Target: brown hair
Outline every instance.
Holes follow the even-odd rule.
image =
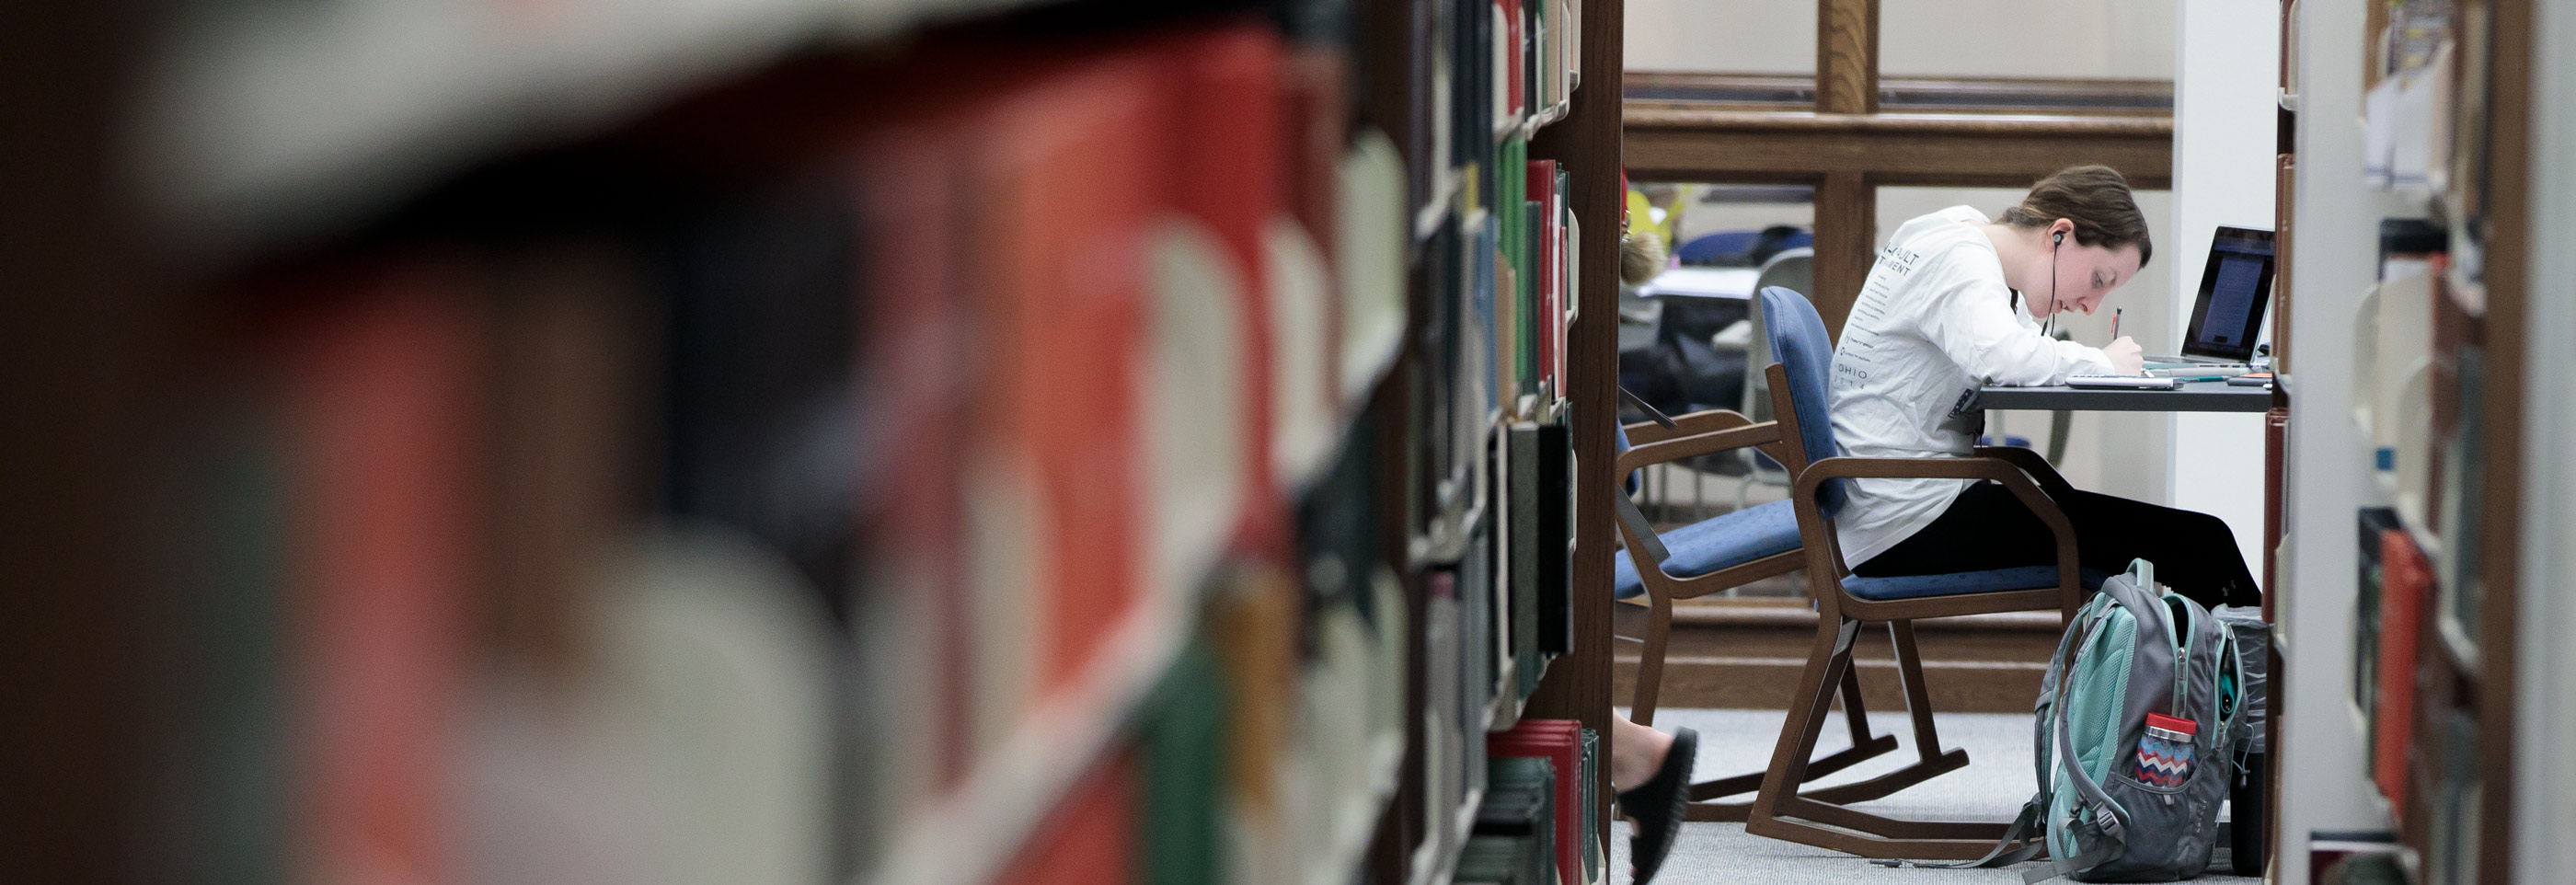
[[[2142,269],[2153,253],[2146,222],[2123,175],[2102,164],[2069,167],[2036,182],[2020,204],[2003,211],[2000,222],[2024,229],[2044,227],[2060,217],[2073,221],[2076,243],[2115,249],[2124,245],[2135,245],[2139,252]]]

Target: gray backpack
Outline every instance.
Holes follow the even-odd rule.
[[[2171,881],[2196,877],[2209,866],[2217,829],[2216,815],[2233,778],[2233,747],[2244,685],[2233,632],[2198,604],[2154,583],[2152,564],[2138,559],[2127,573],[2110,579],[2070,624],[2047,673],[2037,705],[2036,758],[2040,790],[2030,804],[2043,818],[2050,863],[2024,876],[2031,883],[2063,875],[2089,882]]]
[[[2198,604],[2153,582],[2153,564],[2138,559],[2126,573],[2110,578],[2069,624],[2047,671],[2036,706],[2035,754],[2038,791],[1988,857],[1956,866],[2000,866],[2047,854],[2047,864],[2025,873],[2032,884],[2064,876],[2087,882],[2158,882],[2198,877],[2209,865],[2218,828],[2216,816],[2235,773],[2234,747],[2244,716],[2245,677],[2232,630]]]

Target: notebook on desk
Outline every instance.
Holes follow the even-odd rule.
[[[2122,375],[2075,375],[2068,378],[2066,386],[2079,389],[2178,390],[2183,383],[2181,379]]]
[[[2213,239],[2180,355],[2145,355],[2145,368],[2151,372],[2162,369],[2194,369],[2210,366],[2246,366],[2251,358],[2268,303],[2275,267],[2274,236],[2272,232],[2220,226]]]

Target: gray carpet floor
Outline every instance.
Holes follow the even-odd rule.
[[[1742,824],[1689,823],[1652,885],[1708,885],[1712,883],[1910,885],[1917,883],[1985,883],[2019,885],[2024,868],[1958,870],[1884,867],[1846,854],[1747,834]],[[1967,749],[1971,764],[1890,797],[1854,806],[1880,815],[1905,818],[2010,821],[2034,791],[2032,716],[2025,714],[1942,714],[1938,720],[1942,744]],[[1658,711],[1655,727],[1669,732],[1678,727],[1694,728],[1701,736],[1696,775],[1697,780],[1752,771],[1764,766],[1786,715],[1782,711],[1668,709]],[[1819,781],[1824,786],[1876,776],[1915,758],[1911,732],[1904,713],[1872,713],[1875,731],[1897,735],[1901,748]],[[1627,826],[1622,822],[1613,833],[1613,884],[1628,885]],[[1837,715],[1818,744],[1820,753],[1850,745]],[[2257,883],[2259,879],[2230,876],[2223,860],[2200,883]]]

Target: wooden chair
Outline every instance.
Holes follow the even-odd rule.
[[[1968,765],[1964,749],[1941,750],[1912,624],[1915,619],[2001,612],[2058,610],[2067,619],[2106,576],[2081,569],[2072,524],[2051,498],[2072,489],[2046,462],[2027,449],[1981,448],[1966,458],[1839,458],[1827,411],[1831,344],[1820,318],[1802,295],[1775,286],[1758,293],[1780,363],[1772,386],[1789,400],[1777,410],[1783,434],[1802,438],[1811,457],[1795,474],[1792,496],[1813,596],[1820,615],[1807,666],[1747,822],[1749,833],[1875,858],[1966,860],[1983,856],[2008,829],[2005,823],[1900,820],[1849,809],[1858,795],[1882,796]],[[1832,518],[1845,499],[1844,480],[1879,477],[1990,480],[2001,483],[2046,523],[2056,538],[2057,564],[1956,574],[1887,578],[1852,577],[1836,538]],[[1797,794],[1789,788],[1815,777],[1812,753],[1835,689],[1849,679],[1853,645],[1861,626],[1884,622],[1889,630],[1910,713],[1918,758],[1907,766],[1864,782]]]
[[[1649,610],[1630,714],[1637,724],[1653,724],[1675,600],[1696,598],[1795,570],[1804,562],[1795,513],[1786,500],[1742,509],[1663,533],[1656,532],[1624,487],[1611,489],[1627,554],[1614,563],[1614,588],[1619,598],[1645,597]],[[1629,401],[1655,420],[1618,428],[1615,475],[1632,476],[1644,467],[1748,447],[1760,450],[1794,472],[1808,461],[1799,439],[1779,422],[1753,422],[1735,411],[1709,410],[1671,419],[1631,396]],[[1808,764],[1806,777],[1822,777],[1897,748],[1893,735],[1870,736],[1856,676],[1846,671],[1840,682],[1853,746]],[[1685,818],[1697,821],[1745,821],[1751,804],[1715,801],[1756,791],[1763,779],[1762,771],[1692,783]],[[1861,790],[1838,793],[1846,802],[1877,797]],[[1785,388],[1775,383],[1776,407],[1786,407]]]

